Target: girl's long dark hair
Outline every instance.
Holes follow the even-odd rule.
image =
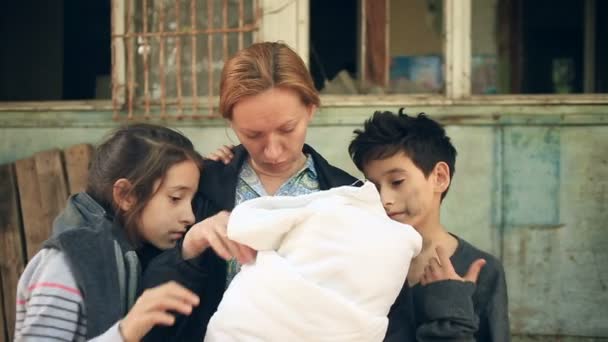
[[[142,210],[154,194],[154,187],[158,179],[162,182],[168,170],[174,165],[187,160],[193,160],[202,170],[202,158],[195,150],[191,141],[179,132],[166,127],[156,125],[139,123],[125,126],[113,131],[97,148],[90,164],[86,192],[109,212],[124,226],[131,241],[135,244],[139,244],[136,227],[140,218]],[[134,196],[136,203],[127,211],[122,211],[113,200],[113,187],[115,182],[122,178],[127,179],[131,185],[124,196]]]

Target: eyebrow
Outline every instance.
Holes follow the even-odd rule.
[[[297,121],[297,119],[292,119],[284,123],[279,126],[279,129],[285,129],[286,127],[296,123]],[[261,133],[260,131],[250,130],[245,128],[241,129],[247,134],[257,134]]]
[[[279,126],[279,128],[284,128],[293,124],[297,123],[297,119],[292,119]]]
[[[167,190],[172,191],[190,190],[192,190],[192,188],[188,186],[182,185],[178,185],[176,186],[168,187]]]
[[[391,169],[386,171],[380,176],[391,175],[389,174],[399,173],[404,172],[402,173],[407,173],[407,171],[401,168],[393,168]],[[368,177],[365,178],[373,183],[376,183],[376,180]]]
[[[406,173],[407,175],[407,171],[405,169],[399,168],[393,168],[389,170],[384,172],[383,175],[385,175],[397,173]]]

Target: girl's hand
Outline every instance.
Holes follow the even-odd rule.
[[[232,151],[234,147],[234,145],[223,145],[223,146],[219,148],[215,151],[208,155],[206,158],[214,161],[220,161],[224,163],[225,164],[229,164],[232,159],[233,159],[234,155]]]
[[[471,264],[465,276],[461,278],[455,271],[449,257],[441,245],[435,248],[439,259],[433,257],[425,268],[424,273],[419,282],[424,286],[434,282],[445,280],[450,280],[467,281],[476,283],[481,269],[487,262],[483,259],[478,259]]]
[[[256,251],[249,247],[236,242],[229,239],[227,235],[227,226],[230,213],[226,211],[222,211],[217,214],[206,219],[192,226],[186,233],[182,247],[182,257],[185,259],[190,259],[199,255],[209,247],[210,247],[221,257],[226,260],[236,258],[242,264],[246,264],[252,261],[256,255]]]
[[[193,307],[199,305],[199,297],[189,290],[175,282],[172,281],[153,288],[146,290],[143,293],[137,300],[131,309],[119,324],[119,329],[125,342],[139,341],[156,325],[160,325],[169,326],[174,324],[176,318],[169,312],[174,311],[188,316],[192,311]]]

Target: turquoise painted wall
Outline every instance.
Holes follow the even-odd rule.
[[[502,259],[507,273],[512,329],[517,341],[591,341],[608,340],[608,231],[605,226],[608,219],[608,106],[481,106],[453,107],[409,107],[409,113],[424,111],[444,123],[458,151],[457,170],[450,193],[444,201],[442,219],[450,230]],[[110,120],[111,113],[104,112],[84,113],[0,113],[0,164],[10,162],[48,148],[63,148],[82,142],[96,143],[116,124]],[[316,117],[309,131],[308,142],[336,165],[359,176],[345,151],[353,132],[374,110],[369,107],[324,108]],[[210,121],[177,122],[172,124],[192,139],[200,152],[206,154],[222,144],[237,141],[220,120]]]

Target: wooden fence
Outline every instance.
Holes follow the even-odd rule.
[[[84,190],[88,173],[88,167],[93,151],[92,145],[82,144],[73,146],[62,151],[56,149],[37,153],[33,156],[10,164],[0,165],[0,331],[0,342],[12,341],[15,323],[16,286],[19,278],[28,260],[34,256],[51,231],[54,218],[64,207],[68,196]]]

